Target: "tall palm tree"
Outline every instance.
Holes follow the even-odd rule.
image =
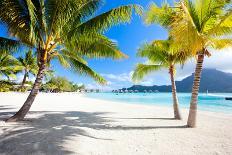
[[[71,67],[76,71],[89,75],[99,82],[105,84],[105,80],[87,66],[85,62],[80,56],[85,56],[90,58],[95,57],[111,57],[118,59],[126,56],[118,50],[114,42],[103,35],[103,32],[108,28],[113,25],[124,22],[129,22],[133,10],[135,9],[138,13],[141,12],[141,7],[134,5],[121,6],[108,11],[96,16],[95,13],[102,4],[102,0],[22,0],[0,0],[0,21],[6,25],[10,34],[17,39],[17,41],[1,38],[3,46],[8,48],[20,43],[36,49],[37,56],[37,60],[39,68],[32,90],[24,104],[18,112],[7,121],[15,121],[22,120],[29,110],[38,92],[41,85],[45,70],[46,70],[51,58],[59,53],[66,55]],[[62,61],[62,57],[58,56],[60,61]]]
[[[201,74],[205,55],[209,56],[211,55],[210,50],[211,48],[220,49],[230,46],[232,46],[232,39],[225,36],[232,35],[232,8],[231,10],[232,0],[222,0],[216,1],[210,0],[204,1],[194,1],[186,0],[180,3],[180,14],[178,20],[175,20],[172,25],[171,34],[176,41],[176,43],[181,45],[190,52],[197,56],[197,63],[196,65],[191,97],[189,114],[187,124],[190,127],[195,127],[196,125],[197,108],[198,96]],[[179,35],[184,34],[186,35]]]
[[[163,68],[168,68],[170,76],[172,87],[173,106],[174,114],[174,118],[177,119],[181,119],[181,115],[180,113],[178,100],[175,81],[174,75],[175,73],[175,65],[178,64],[184,64],[184,63],[188,58],[189,57],[188,53],[173,51],[172,50],[172,42],[169,38],[169,40],[157,40],[150,44],[146,44],[139,49],[138,56],[147,58],[148,59],[148,63],[144,64],[139,63],[136,68],[133,74],[132,78],[134,81],[138,81],[142,79],[146,75],[149,73],[159,70]]]
[[[231,35],[232,31],[232,11],[231,7],[232,3],[231,0],[207,0],[203,1],[199,0],[181,0],[180,2],[176,3],[174,7],[167,4],[164,4],[161,8],[154,4],[150,7],[149,11],[154,13],[149,15],[147,22],[155,22],[169,29],[170,35],[173,39],[175,43],[174,44],[180,46],[176,48],[184,49],[184,51],[188,51],[196,56],[197,61],[196,65],[191,97],[189,115],[187,123],[187,126],[192,127],[196,127],[197,106],[200,81],[203,63],[205,55],[211,56],[210,49],[221,49],[232,45],[232,39],[227,35]]]
[[[23,72],[23,79],[21,84],[21,88],[23,88],[25,83],[26,83],[26,79],[29,78],[29,74],[31,74],[35,76],[38,70],[37,59],[33,54],[31,50],[29,50],[25,55],[25,57],[20,56],[22,57],[17,58],[20,63],[18,69],[20,69],[21,72]]]

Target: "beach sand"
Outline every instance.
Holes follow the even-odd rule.
[[[146,155],[150,154],[155,155],[201,155],[232,154],[232,115],[219,113],[199,111],[198,116],[197,128],[192,129],[185,127],[188,111],[181,108],[183,119],[182,121],[174,120],[173,115],[172,107],[164,107],[121,103],[117,103],[86,98],[83,94],[72,93],[50,94],[40,93],[36,99],[25,121],[17,123],[6,123],[2,120],[12,115],[17,110],[18,110],[25,100],[28,94],[26,93],[0,93],[0,154],[3,155],[25,155],[29,154],[38,155],[42,154],[51,155],[73,154],[88,155]]]

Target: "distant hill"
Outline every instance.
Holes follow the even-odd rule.
[[[203,69],[202,74],[202,76],[200,86],[200,92],[206,92],[207,90],[210,92],[232,92],[232,73],[227,73],[213,69]],[[158,86],[157,85],[151,86],[133,85],[132,87],[126,89],[130,90],[137,90],[140,92],[144,92],[144,90],[150,91],[149,90],[155,91],[157,90],[160,92],[171,92],[171,87],[170,85],[166,85]],[[176,81],[177,91],[180,92],[191,92],[193,82],[194,74],[193,74],[189,76],[180,81]],[[123,88],[124,91],[126,88]]]

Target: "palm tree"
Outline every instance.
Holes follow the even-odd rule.
[[[181,114],[180,114],[178,101],[175,82],[174,73],[175,75],[175,65],[178,64],[184,64],[184,63],[188,58],[189,57],[188,53],[172,51],[172,40],[168,39],[170,40],[157,40],[150,44],[146,44],[139,49],[138,56],[148,58],[148,63],[144,64],[138,64],[133,74],[132,78],[134,81],[138,81],[142,79],[146,75],[149,73],[159,70],[163,68],[168,68],[170,76],[172,87],[173,106],[174,114],[174,118],[177,119],[181,119]]]
[[[191,97],[189,114],[187,124],[187,126],[192,127],[196,127],[197,105],[201,74],[205,55],[210,56],[210,49],[214,48],[217,49],[221,49],[232,45],[232,39],[225,37],[232,33],[232,11],[230,5],[232,4],[230,0],[224,0],[216,1],[210,0],[202,2],[186,0],[180,3],[181,12],[178,19],[174,21],[172,25],[171,34],[176,42],[176,43],[181,45],[190,52],[197,56],[197,63],[196,65]],[[184,34],[186,35],[179,35]]]
[[[161,8],[153,4],[152,4],[148,12],[153,12],[147,19],[148,23],[154,22],[158,23],[163,26],[168,28],[171,36],[175,43],[174,44],[179,46],[182,50],[187,51],[193,55],[195,55],[197,60],[192,90],[192,94],[190,103],[189,118],[188,116],[187,126],[191,127],[195,127],[196,125],[197,108],[198,96],[201,75],[203,63],[205,55],[211,56],[210,49],[221,49],[232,45],[232,39],[226,36],[231,35],[232,31],[232,19],[231,0],[216,0],[218,1],[210,0],[203,1],[193,0],[182,0],[173,7],[165,3]]]
[[[0,45],[3,44],[7,48],[12,47],[11,45],[23,44],[35,49],[37,54],[37,61],[39,68],[32,90],[24,104],[14,116],[8,119],[8,121],[15,121],[22,120],[29,110],[40,88],[44,74],[52,57],[57,56],[60,62],[69,62],[69,65],[64,65],[72,67],[72,69],[81,73],[89,75],[99,82],[105,84],[105,80],[95,72],[88,67],[86,63],[81,57],[83,56],[91,58],[96,57],[111,57],[117,59],[125,57],[125,55],[118,50],[115,43],[103,35],[103,32],[113,25],[124,22],[129,22],[133,10],[135,9],[138,13],[141,12],[141,7],[134,5],[121,6],[108,11],[96,16],[95,13],[102,4],[102,0],[29,0],[25,1],[17,0],[0,0],[0,21],[6,25],[10,34],[18,40],[18,41],[6,39],[2,37]],[[62,61],[64,60],[62,55],[64,55],[68,61]]]
[[[33,54],[31,50],[29,50],[25,55],[25,57],[20,56],[22,57],[17,58],[20,63],[20,64],[18,68],[19,70],[20,68],[20,71],[24,73],[23,79],[20,87],[23,88],[25,83],[26,83],[26,79],[29,78],[29,74],[31,74],[35,76],[38,70],[37,59]]]

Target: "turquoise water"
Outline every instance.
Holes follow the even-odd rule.
[[[114,101],[119,102],[124,102],[134,104],[143,104],[167,106],[172,106],[172,94],[170,93],[119,93],[118,95],[114,93],[90,93],[85,95],[87,95],[87,97],[98,99]],[[203,94],[199,94],[198,102],[199,104],[198,109],[206,111],[220,112],[232,114],[232,101],[225,100],[225,97],[232,97],[232,93],[227,93],[223,94],[221,93],[209,94],[205,94],[201,93]],[[179,93],[178,96],[180,107],[185,108],[189,108],[189,103],[191,95],[190,93]]]

